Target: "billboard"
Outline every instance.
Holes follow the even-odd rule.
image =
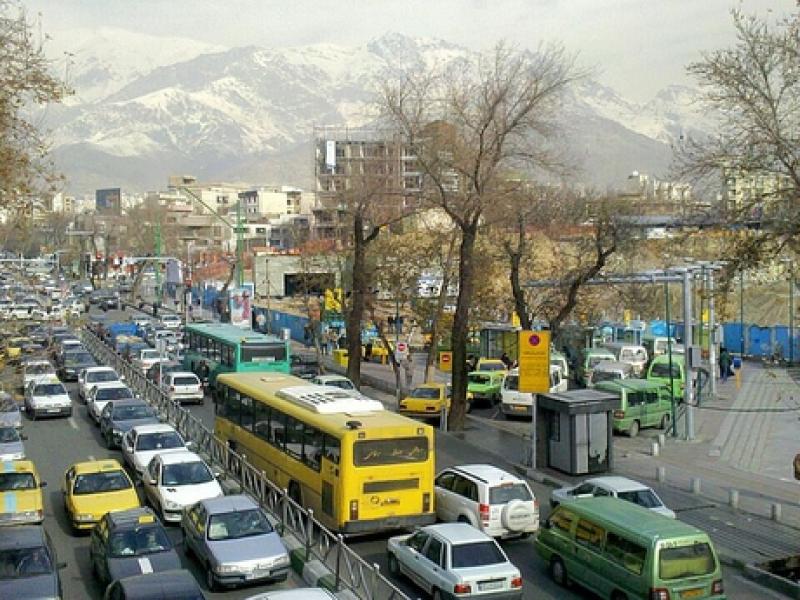
[[[325,163],[327,168],[332,171],[335,169],[336,163],[336,142],[332,140],[328,140],[326,143],[326,155]]]
[[[96,190],[96,212],[103,214],[121,215],[121,188],[110,188],[108,189],[100,189]]]
[[[253,284],[244,284],[244,287],[231,289],[229,295],[230,323],[244,329],[252,329],[252,312]]]

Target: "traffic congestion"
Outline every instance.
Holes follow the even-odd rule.
[[[288,340],[237,330],[220,323],[188,323],[171,313],[163,320],[130,307],[102,305],[103,298],[120,298],[113,290],[87,295],[75,287],[60,302],[82,308],[69,317],[47,310],[54,297],[24,318],[7,316],[0,451],[4,460],[2,520],[16,536],[4,562],[7,576],[0,584],[22,599],[29,584],[52,590],[52,597],[162,598],[158,591],[146,596],[148,582],[167,572],[172,592],[185,588],[190,597],[272,598],[272,591],[301,587],[273,518],[250,496],[231,492],[218,465],[209,464],[160,412],[127,385],[125,377],[88,350],[80,335],[87,331],[159,388],[168,401],[193,411],[231,449],[240,454],[329,528],[346,534],[352,547],[367,560],[374,560],[407,597],[532,598],[545,591],[546,597],[661,598],[724,598],[722,571],[712,543],[701,530],[681,522],[649,486],[621,477],[596,477],[549,494],[510,471],[485,463],[462,464],[434,451],[435,437],[427,404],[447,401],[449,386],[431,383],[418,388],[393,411],[358,391],[342,376],[299,371]],[[17,271],[4,274],[2,284],[11,301],[45,293],[45,286]],[[514,376],[485,360],[480,372],[501,374],[500,389],[509,388]],[[44,565],[28,566],[34,554],[45,556]],[[38,315],[57,314],[46,321]]]

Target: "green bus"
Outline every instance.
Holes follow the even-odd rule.
[[[536,551],[548,565],[553,580],[562,586],[574,581],[605,600],[702,599],[725,600],[720,564],[712,543],[707,534],[695,527],[617,498],[609,497],[579,498],[559,505],[542,526],[535,542]]]
[[[203,361],[207,366],[208,381],[212,389],[218,375],[231,372],[277,372],[290,373],[290,352],[289,341],[274,336],[243,329],[234,325],[219,323],[200,323],[186,325],[186,347],[184,351],[183,364],[184,369],[200,374]]]

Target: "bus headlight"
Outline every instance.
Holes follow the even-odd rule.
[[[357,500],[350,500],[350,520],[357,520],[359,515],[359,509]]]
[[[426,513],[431,511],[431,494],[428,492],[424,492],[422,499],[422,512]]]

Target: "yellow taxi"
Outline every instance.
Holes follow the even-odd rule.
[[[449,411],[452,394],[452,389],[450,384],[432,382],[428,382],[420,385],[413,389],[409,395],[400,401],[398,412],[407,416],[430,419],[438,419],[441,415],[442,402],[446,402],[447,408]]]
[[[65,509],[75,530],[90,529],[109,511],[126,510],[140,507],[140,502],[132,481],[117,460],[111,459],[74,463],[65,473],[63,490]]]
[[[0,461],[0,525],[11,525],[41,523],[44,517],[42,488],[47,484],[42,482],[33,462],[26,460]]]

